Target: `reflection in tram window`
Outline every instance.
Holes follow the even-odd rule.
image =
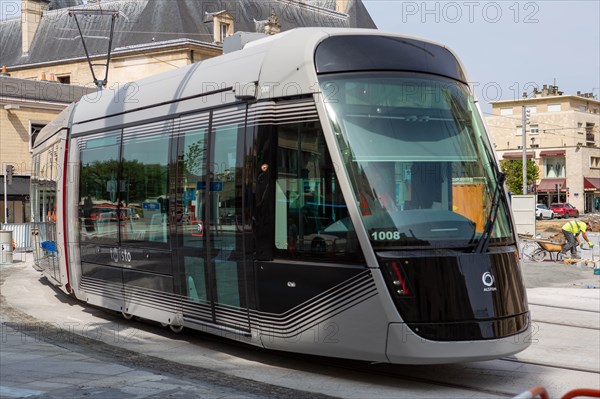
[[[485,226],[498,201],[496,193],[502,190],[490,157],[491,150],[486,143],[485,130],[467,90],[456,82],[445,78],[396,73],[376,74],[361,73],[326,77],[321,82],[324,91],[336,88],[336,99],[328,103],[328,111],[354,191],[355,197],[360,206],[363,223],[374,246],[380,248],[415,246],[419,247],[474,246],[484,234]],[[506,213],[500,212],[490,240],[496,243],[511,241],[513,236]]]
[[[182,117],[179,123],[183,127],[178,150],[178,182],[177,215],[179,251],[184,267],[184,279],[186,296],[193,302],[213,301],[215,303],[239,307],[244,299],[241,276],[243,276],[242,237],[243,231],[242,216],[241,163],[241,158],[237,153],[244,147],[239,144],[245,131],[243,123],[227,123],[221,122],[237,112],[243,115],[246,109],[234,107],[201,114]],[[187,130],[186,126],[194,126]]]
[[[340,189],[331,159],[327,150],[322,130],[318,123],[303,123],[278,126],[278,150],[275,216],[275,247],[281,257],[295,257],[302,253],[302,258],[313,257],[323,260],[330,259],[354,261],[361,262],[362,253]]]
[[[163,131],[159,129],[152,135],[147,134],[140,137],[128,138],[126,129],[124,133],[124,140],[122,152],[122,175],[120,185],[120,225],[121,241],[147,241],[155,243],[167,243],[167,217],[169,205],[168,196],[168,171],[169,139],[168,134],[157,134]]]
[[[127,131],[106,134],[99,138],[82,140],[81,146],[80,201],[79,200],[81,242],[93,240],[106,243],[147,241],[155,243],[166,243],[168,236],[167,231],[168,189],[168,169],[169,139],[168,134],[163,134],[165,129],[153,129],[151,133],[138,136],[150,128],[142,126]]]
[[[118,239],[117,200],[117,186],[119,158],[119,144],[120,132],[107,134],[103,137],[86,140],[80,144],[81,152],[80,187],[80,222],[81,241],[95,240],[108,243],[114,242]]]

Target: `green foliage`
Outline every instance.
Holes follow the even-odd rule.
[[[506,185],[511,193],[517,195],[523,194],[522,185],[523,178],[522,177],[522,160],[502,160],[500,163],[501,170],[506,176]],[[528,159],[527,162],[527,185],[533,185],[539,176],[539,168],[532,160]]]

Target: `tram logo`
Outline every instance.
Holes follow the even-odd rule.
[[[484,291],[485,292],[489,292],[496,291],[496,287],[493,287],[495,280],[494,276],[489,272],[485,272],[482,276],[482,281],[485,286]]]

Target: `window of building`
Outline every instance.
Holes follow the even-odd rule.
[[[600,169],[600,157],[591,156],[590,159],[590,168],[595,169]]]
[[[546,178],[566,178],[565,158],[561,157],[548,157],[543,159],[544,169],[544,174]]]
[[[32,152],[38,135],[45,125],[46,124],[40,123],[36,123],[32,122],[30,123],[29,144],[29,151]]]
[[[501,108],[500,111],[500,115],[503,116],[512,115],[513,113],[513,108],[511,107],[507,107],[505,108]]]
[[[517,136],[522,136],[522,126],[518,125],[515,132]]]
[[[539,125],[537,124],[534,124],[530,125],[530,134],[539,134]]]
[[[561,110],[561,104],[549,104],[548,107],[548,112],[560,112]]]
[[[582,112],[586,112],[587,110],[585,105],[580,105],[579,107],[579,111]]]
[[[223,23],[221,23],[220,26],[220,42],[223,43],[225,38],[228,37],[229,24]]]
[[[70,75],[58,75],[60,76],[56,76],[57,81],[62,84],[70,84],[71,82]]]
[[[536,113],[537,111],[537,106],[528,106],[527,109],[528,109],[530,114]]]

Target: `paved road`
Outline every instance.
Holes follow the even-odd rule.
[[[357,398],[510,397],[537,384],[545,385],[554,397],[559,397],[569,389],[584,387],[600,389],[600,290],[582,288],[591,285],[600,286],[600,278],[589,268],[550,263],[525,263],[523,268],[535,326],[534,341],[529,349],[509,359],[465,364],[433,366],[363,365],[361,370],[355,369],[355,363],[338,363],[313,357],[295,357],[266,351],[196,332],[177,335],[150,322],[125,321],[118,315],[79,303],[51,287],[26,261],[0,268],[2,335],[0,346],[0,397],[91,398],[148,398],[323,397],[327,395],[349,398]]]
[[[146,398],[278,398],[328,397],[234,376],[219,370],[185,365],[156,356],[148,346],[159,352],[167,350],[166,344],[181,346],[186,344],[173,334],[155,325],[123,320],[116,315],[101,310],[83,306],[78,302],[64,295],[45,282],[31,266],[31,253],[13,265],[0,265],[1,303],[0,378],[0,398],[89,398],[93,399]],[[152,338],[157,333],[165,335]],[[142,341],[149,345],[141,347]]]

